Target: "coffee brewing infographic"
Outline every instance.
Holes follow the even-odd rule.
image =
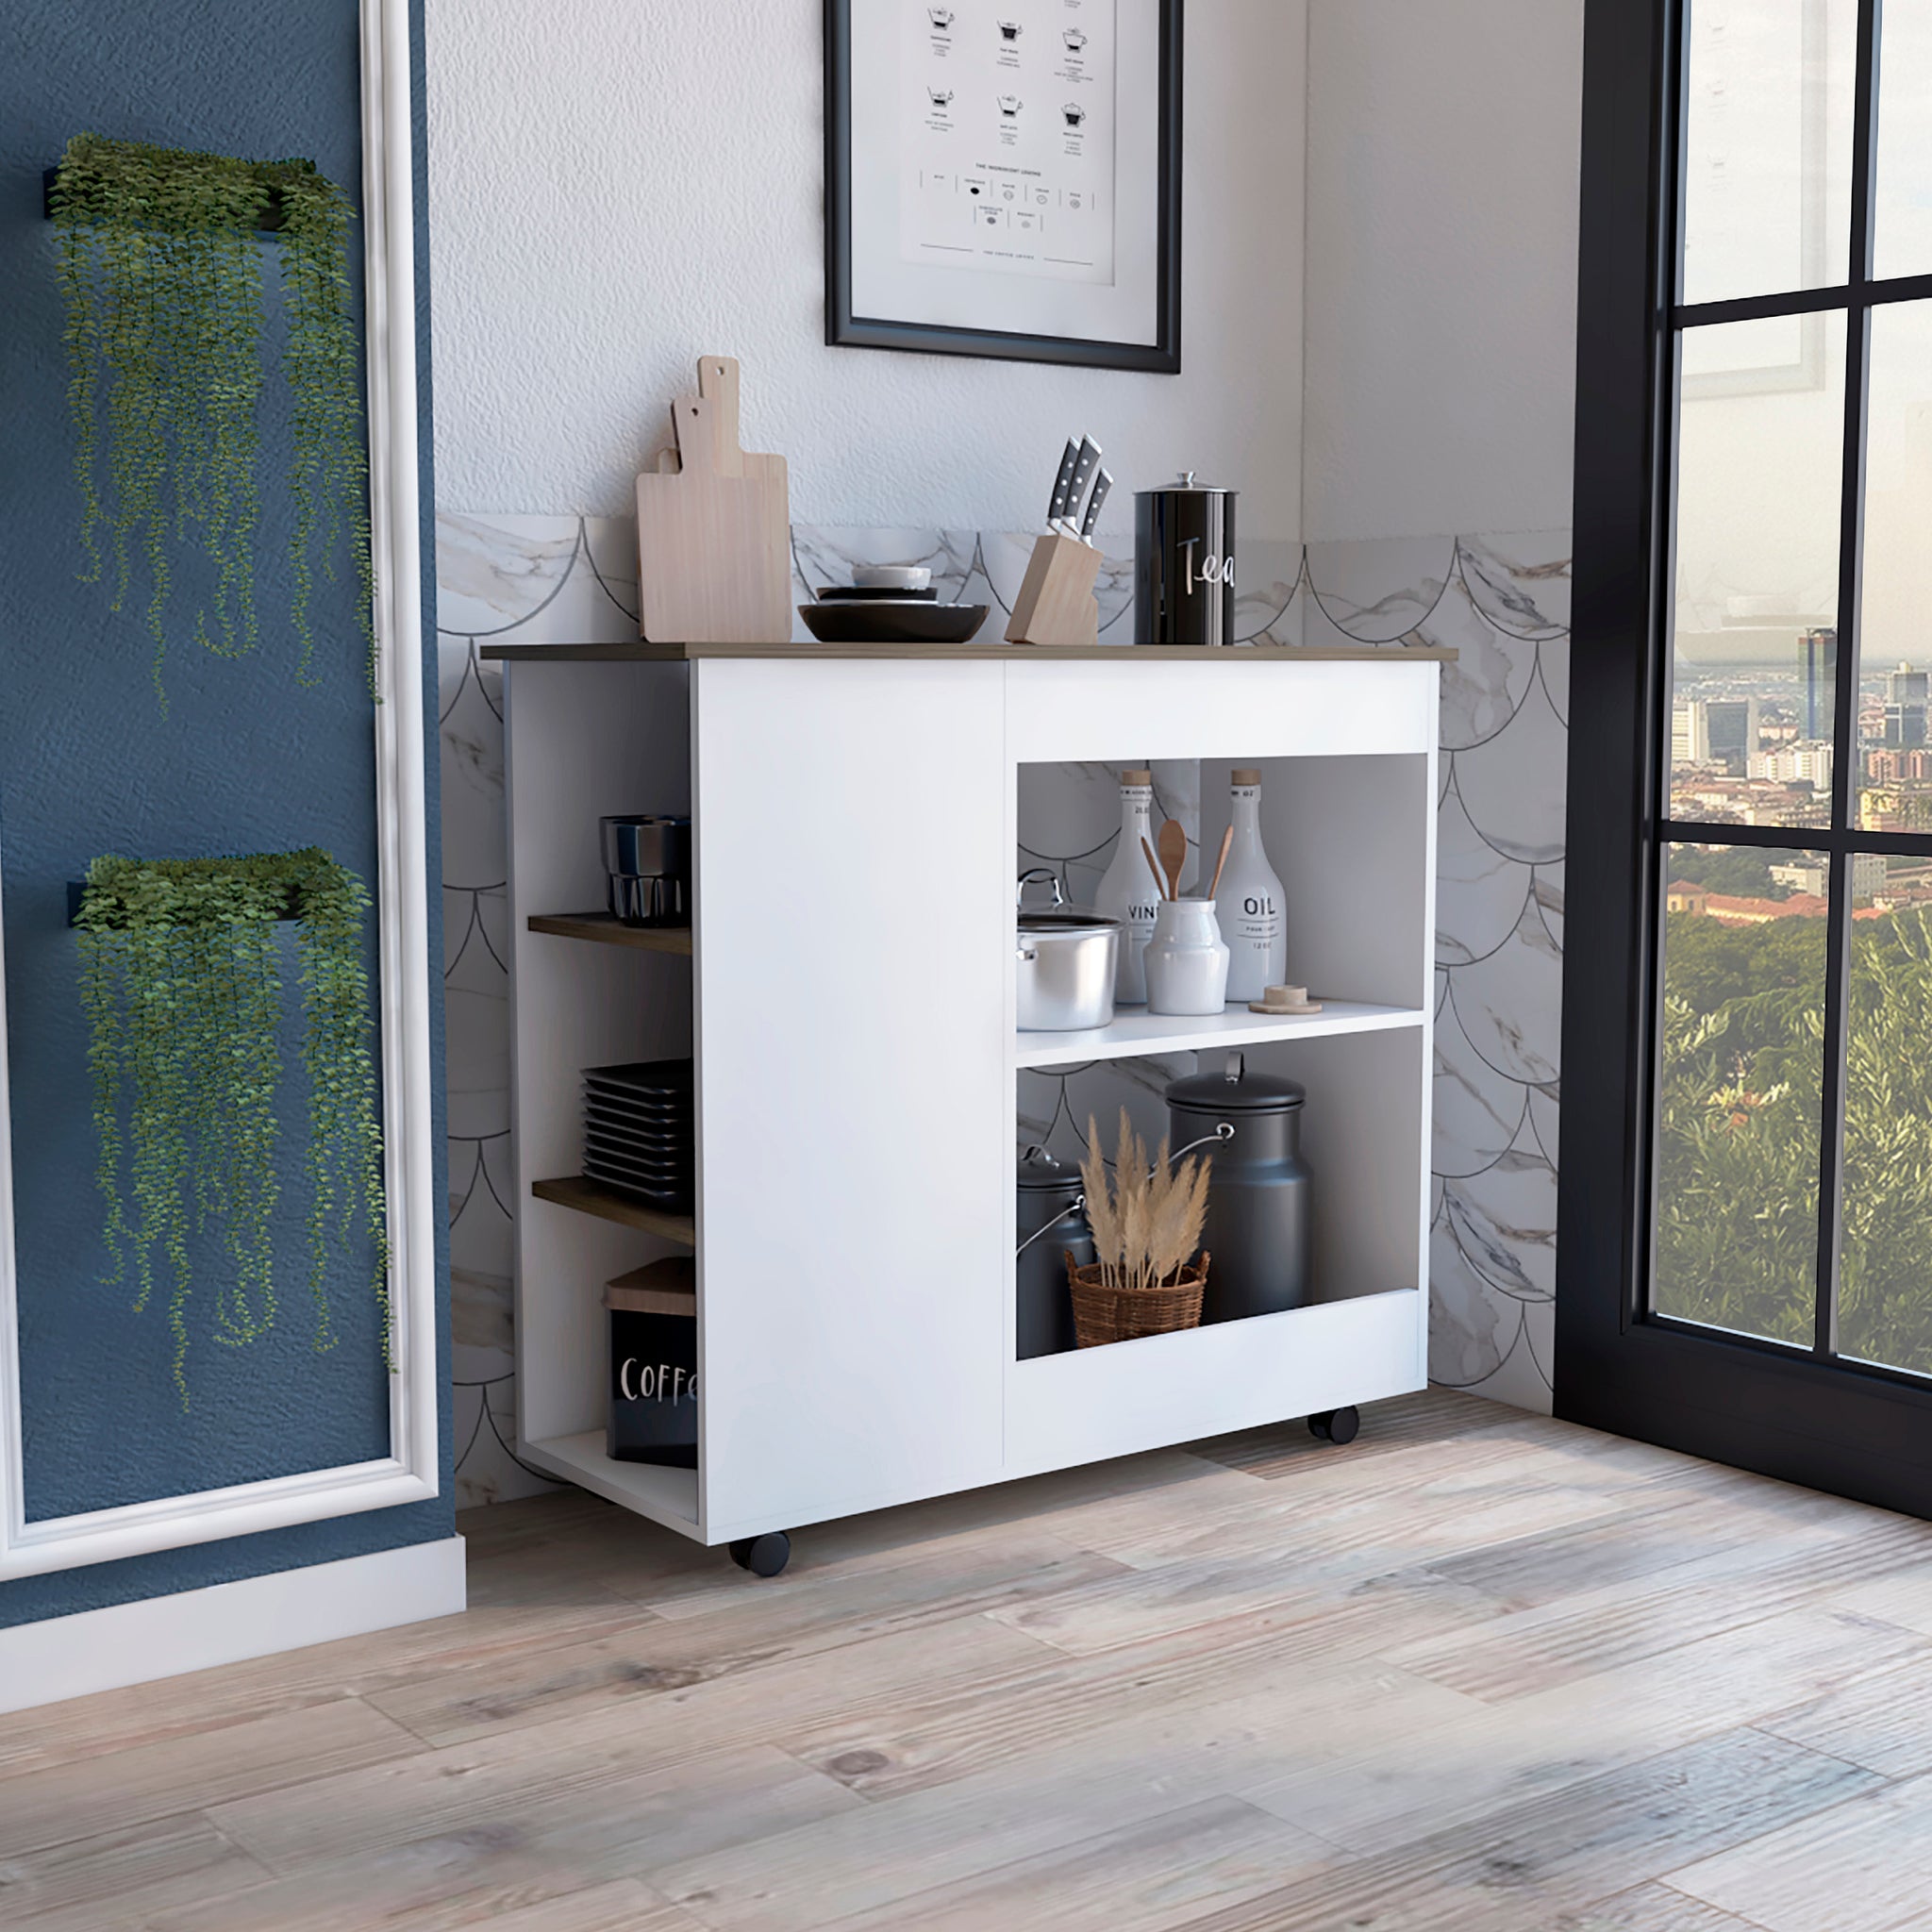
[[[958,0],[951,6],[906,0],[898,78],[904,94],[900,143],[901,254],[906,260],[1106,286],[1115,282],[1117,0]]]

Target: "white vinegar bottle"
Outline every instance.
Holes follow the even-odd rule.
[[[1233,841],[1216,898],[1218,920],[1231,952],[1226,995],[1229,1002],[1257,1001],[1269,986],[1285,984],[1287,964],[1287,908],[1284,890],[1267,857],[1260,835],[1260,772],[1252,768],[1237,768],[1231,774]]]
[[[1154,845],[1152,770],[1145,767],[1123,770],[1120,792],[1122,818],[1120,835],[1115,853],[1095,892],[1095,910],[1124,922],[1117,955],[1116,1003],[1141,1004],[1147,999],[1142,955],[1154,929],[1159,890],[1141,846],[1143,840],[1150,848]]]

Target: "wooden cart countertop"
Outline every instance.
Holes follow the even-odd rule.
[[[1459,655],[1456,648],[1388,645],[1324,646],[1239,645],[1231,647],[1109,645],[1059,647],[998,644],[944,645],[791,642],[684,644],[641,642],[555,644],[484,644],[479,655],[486,660],[583,662],[683,661],[707,658],[935,660],[999,659],[1045,661],[1239,662],[1373,662],[1455,661]]]

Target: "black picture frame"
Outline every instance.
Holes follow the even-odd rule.
[[[1181,215],[1184,0],[1158,0],[1159,49],[1157,218],[1157,337],[1152,344],[1133,344],[906,322],[855,314],[852,295],[851,0],[825,0],[825,306],[827,344],[1176,375],[1181,371]]]

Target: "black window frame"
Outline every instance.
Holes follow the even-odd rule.
[[[1671,570],[1669,508],[1674,426],[1674,331],[1682,325],[1836,310],[1846,314],[1847,413],[1864,408],[1866,318],[1879,303],[1932,298],[1932,275],[1870,281],[1870,213],[1880,0],[1859,0],[1851,252],[1863,275],[1792,294],[1681,307],[1677,304],[1675,150],[1681,139],[1679,70],[1686,0],[1587,0],[1579,249],[1572,683],[1555,1407],[1563,1418],[1917,1515],[1932,1517],[1932,1381],[1836,1357],[1838,1158],[1842,1133],[1842,1053],[1852,869],[1835,863],[1827,932],[1825,1130],[1822,1160],[1819,1314],[1810,1352],[1671,1320],[1648,1309],[1651,1124],[1661,856],[1668,842],[1698,832],[1662,815],[1659,762],[1669,758]],[[1862,415],[1847,441],[1842,482],[1832,827],[1851,827],[1856,805],[1858,580],[1863,494]],[[1807,827],[1781,831],[1723,825],[1710,834],[1725,844],[1932,856],[1932,836]]]

